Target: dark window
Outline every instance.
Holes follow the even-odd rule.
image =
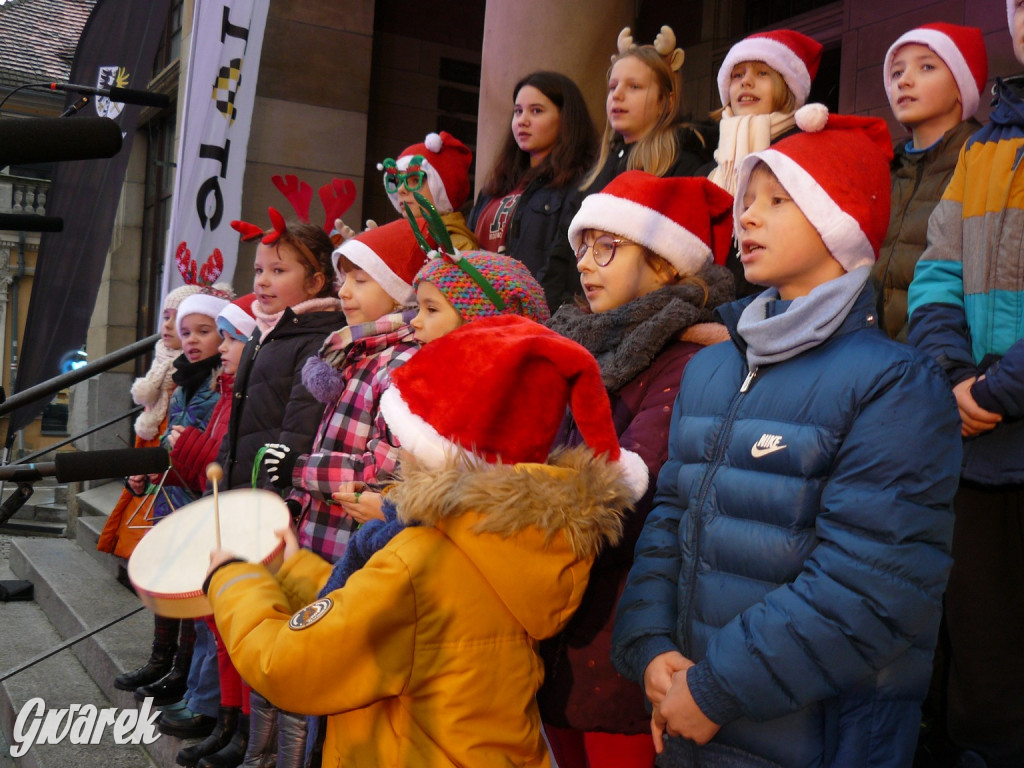
[[[836,0],[748,0],[746,4],[745,19],[745,34],[749,34],[762,28],[788,20],[792,17],[833,3]]]
[[[172,0],[166,24],[154,61],[153,74],[159,73],[180,57],[182,25],[182,12],[183,0]]]

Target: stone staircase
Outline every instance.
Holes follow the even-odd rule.
[[[134,594],[118,580],[119,559],[95,549],[104,522],[122,490],[120,483],[111,483],[77,494],[78,516],[73,522],[75,537],[33,535],[12,535],[7,560],[0,559],[0,579],[22,578],[34,582],[34,601],[0,603],[0,676],[74,637],[113,621],[111,626],[0,682],[0,767],[27,766],[34,768],[148,768],[173,766],[183,740],[162,735],[150,745],[115,745],[112,728],[106,728],[100,744],[74,745],[68,737],[60,744],[35,744],[23,757],[11,759],[9,745],[14,744],[14,727],[21,708],[33,697],[43,697],[47,711],[76,704],[137,710],[141,707],[132,694],[113,688],[113,677],[146,661],[152,640],[153,617],[143,609]],[[61,519],[59,490],[50,498],[38,488],[30,500],[34,509],[22,509],[15,518],[27,525],[68,527],[66,515]]]
[[[0,529],[4,533],[16,535],[50,535],[63,536],[67,529],[67,503],[68,485],[59,484],[52,478],[45,478],[33,483],[33,493],[29,498]],[[18,484],[9,481],[4,484],[2,500],[6,500],[17,492]]]

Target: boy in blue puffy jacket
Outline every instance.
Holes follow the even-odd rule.
[[[955,499],[956,525],[953,541],[954,562],[945,599],[944,644],[947,666],[943,676],[947,734],[958,748],[976,753],[972,764],[1004,768],[1024,766],[1024,436],[1024,171],[1024,76],[996,80],[990,122],[965,143],[951,181],[929,220],[928,244],[917,265],[908,296],[910,316],[909,341],[935,358],[946,372],[961,415],[964,452],[961,483]],[[1024,65],[1024,2],[1008,0],[1007,10],[1014,55]]]
[[[746,279],[770,290],[717,310],[733,339],[698,352],[686,369],[673,413],[668,460],[660,473],[655,506],[645,525],[619,609],[613,639],[613,660],[620,672],[642,684],[653,707],[652,734],[665,765],[770,767],[777,766],[911,766],[951,558],[952,506],[961,456],[957,413],[947,382],[935,362],[913,349],[894,343],[879,329],[868,277],[889,223],[889,131],[880,119],[832,115],[814,104],[796,113],[802,131],[744,160],[734,210]]]

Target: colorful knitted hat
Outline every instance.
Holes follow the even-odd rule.
[[[182,323],[185,317],[194,314],[200,314],[215,320],[222,310],[229,305],[234,296],[233,290],[228,283],[218,283],[210,288],[206,288],[185,298],[179,306],[176,318],[176,324],[179,337],[181,336]]]
[[[411,283],[427,259],[407,222],[402,219],[365,231],[343,242],[331,255],[335,270],[340,277],[343,273],[339,259],[343,256],[354,265],[368,273],[389,295],[402,305],[415,304],[415,293]]]
[[[648,484],[648,470],[639,455],[620,448],[607,395],[596,360],[584,347],[528,319],[513,315],[476,319],[422,348],[410,361],[392,373],[392,385],[381,398],[380,412],[402,446],[427,468],[438,469],[449,459],[462,456],[470,461],[494,464],[546,463],[568,407],[586,444],[596,453],[619,466],[635,500],[643,496]],[[453,372],[458,372],[458,383],[453,383]]]
[[[740,166],[734,213],[738,234],[744,194],[753,168],[761,161],[767,165],[820,236],[831,254],[847,272],[875,261],[889,225],[891,189],[889,164],[893,156],[890,134],[886,122],[879,118],[829,114],[822,104],[809,104],[796,111],[796,123],[803,131],[778,141],[768,149],[749,155]]]
[[[467,200],[470,190],[469,171],[472,161],[472,154],[466,145],[446,131],[428,134],[423,143],[414,144],[402,151],[397,160],[386,160],[377,166],[384,174],[408,171],[413,158],[417,156],[423,158],[419,168],[426,172],[426,180],[438,212],[443,215],[459,209]],[[404,213],[398,201],[397,193],[389,193],[388,197],[399,213]]]
[[[574,251],[578,251],[586,230],[599,229],[624,237],[647,248],[670,263],[683,276],[696,274],[701,268],[712,261],[723,265],[732,242],[733,222],[733,199],[727,192],[703,177],[660,177],[638,170],[623,172],[600,192],[586,197],[569,227],[569,239]]]
[[[961,119],[966,120],[974,115],[980,103],[980,94],[984,89],[988,73],[987,54],[982,32],[979,28],[937,22],[923,25],[901,35],[886,52],[883,69],[884,86],[892,104],[892,97],[889,74],[895,54],[902,46],[914,43],[926,46],[934,52],[950,69],[959,90],[962,107]]]
[[[235,300],[222,309],[216,318],[217,327],[220,332],[239,341],[246,342],[252,334],[256,326],[256,321],[252,310],[252,306],[256,294],[250,293]]]
[[[809,37],[796,31],[781,29],[753,34],[734,44],[727,54],[718,72],[718,85],[723,106],[729,105],[729,88],[731,73],[736,64],[748,61],[764,62],[781,75],[787,86],[796,98],[797,108],[806,103],[813,80],[817,73],[823,48],[821,44]]]
[[[518,314],[540,323],[546,322],[550,316],[543,289],[522,262],[510,257],[486,251],[470,251],[458,254],[458,259],[471,264],[501,298],[506,307],[499,310],[469,273],[453,260],[445,257],[432,259],[420,269],[413,282],[413,290],[417,289],[420,283],[428,282],[437,287],[465,321],[503,314]]]

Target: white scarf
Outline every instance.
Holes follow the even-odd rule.
[[[166,415],[172,391],[175,387],[172,377],[174,372],[173,362],[183,351],[169,348],[161,338],[155,345],[153,362],[146,375],[135,380],[131,388],[131,397],[136,404],[144,406],[144,410],[137,418],[135,425],[136,435],[145,440],[151,440],[158,436],[158,431]]]
[[[737,192],[738,169],[743,159],[750,154],[767,149],[776,138],[795,126],[794,113],[773,112],[766,115],[754,115],[734,116],[728,105],[723,112],[719,130],[719,143],[714,155],[717,166],[709,176],[710,180],[733,195]]]

